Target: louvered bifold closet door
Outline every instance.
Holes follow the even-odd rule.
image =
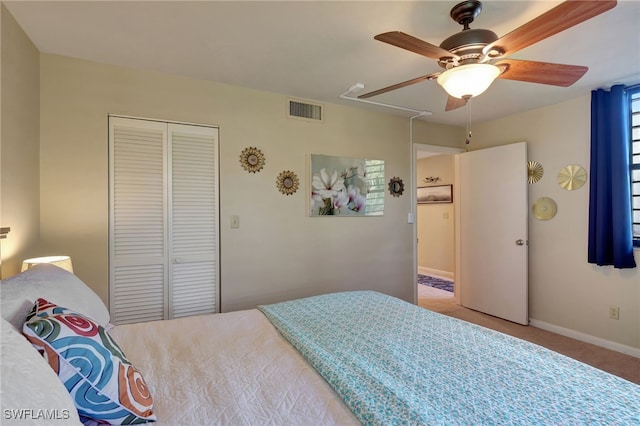
[[[110,179],[110,303],[111,319],[113,323],[120,324],[162,319],[166,318],[168,309],[166,293],[168,284],[167,189],[167,165],[166,156],[167,136],[166,123],[109,117]]]
[[[217,312],[218,301],[217,294],[219,273],[218,268],[218,182],[217,159],[218,151],[217,128],[169,124],[170,168],[171,172],[170,209],[170,234],[169,273],[171,278],[169,310],[171,318],[200,314]]]

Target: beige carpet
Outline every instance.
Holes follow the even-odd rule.
[[[462,307],[456,304],[452,293],[422,285],[418,285],[418,305],[427,309],[478,324],[543,346],[638,384],[640,384],[640,359],[614,351],[553,333],[531,326],[524,326]]]

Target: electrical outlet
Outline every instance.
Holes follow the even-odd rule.
[[[609,318],[612,319],[619,320],[619,307],[615,306],[610,306],[609,309]]]

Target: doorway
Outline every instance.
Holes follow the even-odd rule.
[[[414,199],[416,226],[416,302],[421,306],[427,307],[436,305],[458,303],[458,297],[455,282],[455,216],[453,191],[455,187],[455,154],[465,151],[461,149],[421,144],[414,144],[413,168],[415,173],[414,180],[417,189]],[[418,196],[418,190],[427,196]],[[449,191],[453,197],[447,199]]]

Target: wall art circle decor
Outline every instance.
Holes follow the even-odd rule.
[[[578,189],[583,186],[587,179],[587,175],[586,170],[582,167],[578,165],[568,165],[561,169],[557,177],[558,183],[562,188],[570,191]]]
[[[394,197],[399,197],[403,194],[404,188],[403,180],[398,177],[394,177],[389,181],[388,186],[388,187],[390,194]]]
[[[538,182],[542,177],[544,173],[544,170],[541,164],[536,161],[530,161],[527,163],[528,177],[528,183],[532,184]]]
[[[556,202],[552,199],[548,197],[541,197],[535,201],[532,207],[532,210],[535,217],[540,220],[550,220],[556,215],[557,211],[557,206]]]
[[[276,179],[276,183],[279,191],[283,194],[287,195],[291,195],[295,193],[299,187],[299,180],[296,174],[291,171],[287,170],[280,173]]]
[[[255,173],[259,171],[263,168],[265,163],[265,159],[264,155],[260,149],[253,147],[247,147],[241,152],[240,157],[240,162],[243,168],[247,171],[251,173]]]

